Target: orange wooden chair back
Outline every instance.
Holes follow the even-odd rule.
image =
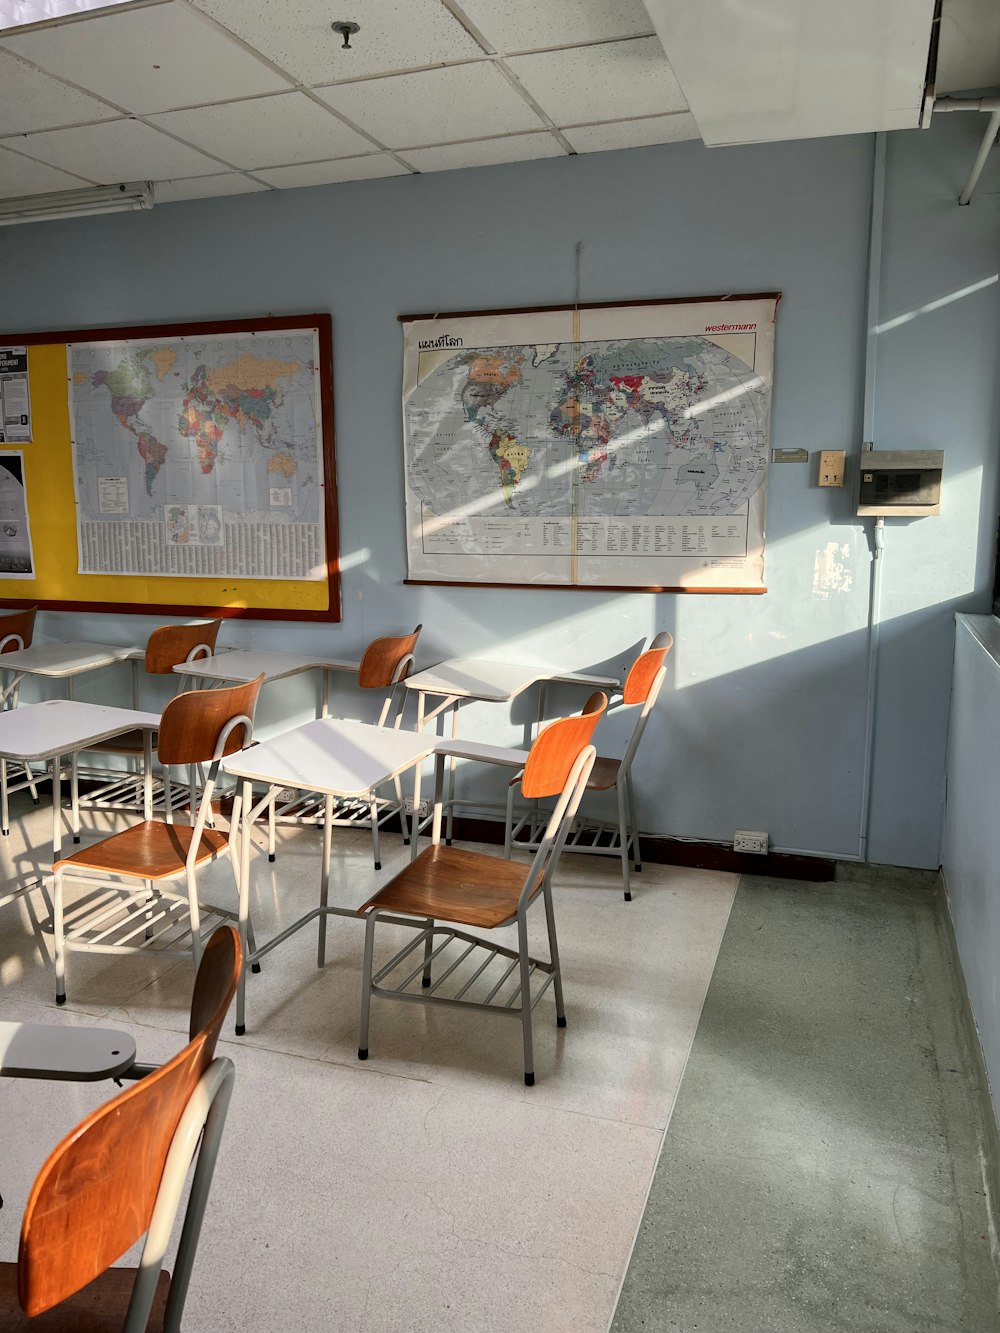
[[[148,638],[145,653],[145,671],[150,674],[172,674],[173,666],[187,661],[189,653],[201,645],[207,645],[210,653],[214,653],[216,642],[221,625],[221,620],[190,625],[164,626],[153,631]]]
[[[37,607],[32,607],[0,616],[0,654],[31,646]]]
[[[158,734],[157,754],[162,764],[185,765],[210,762],[215,756],[215,748],[220,733],[227,722],[242,715],[253,718],[257,700],[265,676],[262,672],[256,679],[248,683],[226,688],[192,691],[177,696],[168,703],[163,713]],[[246,727],[237,727],[230,734],[222,751],[226,755],[234,753],[248,744],[249,736]]]
[[[658,672],[673,644],[672,636],[666,631],[655,638],[651,647],[637,658],[628,673],[623,690],[623,704],[628,705],[645,703]]]
[[[214,1054],[221,1026],[237,987],[241,961],[239,935],[232,926],[222,926],[209,939],[198,972],[192,1006],[192,1041],[173,1059],[88,1116],[52,1153],[35,1180],[23,1217],[18,1264],[18,1296],[22,1309],[31,1317],[45,1312],[96,1279],[148,1230],[170,1144],[185,1106]]]
[[[599,690],[589,697],[580,715],[554,721],[541,732],[531,747],[525,766],[521,783],[523,795],[529,799],[543,798],[557,795],[562,792],[571,770],[581,752],[590,742],[597,724],[607,705],[607,696]]]
[[[379,638],[372,641],[365,650],[358,672],[358,685],[363,688],[385,688],[392,684],[397,667],[401,660],[413,652],[423,625],[418,625],[412,634]],[[408,667],[398,679],[403,679],[408,672]]]

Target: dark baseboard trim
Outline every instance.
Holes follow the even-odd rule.
[[[944,874],[939,870],[935,894],[937,902],[937,918],[944,944],[957,979],[960,1003],[960,1026],[975,1074],[984,1133],[981,1145],[984,1183],[990,1197],[990,1210],[995,1218],[1000,1204],[1000,1132],[984,1052],[959,953]]]
[[[830,882],[836,877],[836,861],[827,858],[780,853],[761,855],[738,853],[728,844],[644,835],[640,838],[643,862],[719,870],[767,877],[797,879],[813,882]],[[455,816],[455,837],[462,840],[502,845],[504,838],[504,825],[498,821]],[[563,854],[571,855],[571,848]]]
[[[707,869],[766,877],[796,879],[811,882],[829,882],[835,878],[837,861],[823,857],[781,853],[759,855],[734,852],[731,844],[645,835],[640,839],[644,862]],[[500,846],[504,840],[504,824],[497,820],[456,815],[454,825],[456,839]],[[382,826],[389,832],[401,832],[398,818],[393,817]],[[81,796],[95,784],[83,779],[80,783]],[[51,792],[51,783],[46,779],[39,782],[39,789]]]

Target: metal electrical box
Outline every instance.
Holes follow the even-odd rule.
[[[888,517],[924,516],[939,514],[944,451],[935,450],[893,451],[869,450],[859,456],[857,515],[882,515]]]

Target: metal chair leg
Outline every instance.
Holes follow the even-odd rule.
[[[553,987],[557,1018],[557,1027],[564,1029],[567,1025],[562,987],[561,970],[558,951],[553,904],[550,884],[546,881],[543,887],[543,894],[550,958],[554,968],[553,979]]]
[[[374,791],[370,795],[370,820],[373,844],[374,866],[375,870],[381,870],[378,811],[377,800]]]
[[[359,1032],[359,1041],[358,1056],[359,1060],[367,1060],[369,1052],[369,1029],[371,994],[372,988],[371,984],[373,961],[374,930],[377,914],[371,911],[367,918],[363,960],[362,999]]]
[[[520,996],[521,1004],[524,1069],[524,1081],[526,1086],[530,1087],[534,1085],[535,1078],[533,1064],[532,1013],[530,983],[530,970],[526,921],[522,913],[518,919],[518,938],[521,992]]]
[[[634,793],[630,769],[626,773],[626,781],[629,813],[633,842],[633,864],[635,871],[642,872],[641,853]]]
[[[624,895],[625,901],[631,901],[630,874],[630,845],[629,829],[626,805],[627,794],[623,783],[619,780],[616,784],[616,791],[618,810],[620,847]]]
[[[430,987],[432,983],[431,972],[431,956],[433,952],[433,936],[428,933],[424,943],[424,967],[422,977],[422,986],[426,988]],[[433,926],[433,918],[428,918],[425,924],[429,933]]]
[[[65,933],[62,871],[58,868],[54,873],[54,909],[53,914],[54,936],[54,963],[56,978],[56,1005],[62,1005],[66,1003],[65,946]]]

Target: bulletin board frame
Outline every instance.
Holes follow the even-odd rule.
[[[333,385],[332,320],[329,313],[222,320],[82,328],[39,332],[0,333],[0,345],[27,346],[32,400],[33,440],[15,447],[25,454],[26,493],[34,543],[36,579],[0,580],[0,597],[6,607],[30,606],[59,611],[114,611],[130,614],[301,621],[339,622],[342,618]],[[78,342],[100,342],[313,329],[318,333],[322,479],[326,574],[324,579],[300,580],[94,574],[77,573],[76,511],[58,514],[58,529],[44,512],[39,486],[45,464],[57,469],[60,490],[65,493],[67,479],[73,496],[73,465],[66,372],[67,345]],[[54,371],[56,355],[61,354],[61,380],[57,391]],[[64,546],[57,569],[53,544]],[[88,583],[100,583],[100,590],[87,597]],[[41,491],[47,503],[51,487],[46,485]],[[33,363],[44,368],[45,373],[33,374]],[[149,596],[162,588],[165,595]],[[197,600],[203,590],[207,600]]]

